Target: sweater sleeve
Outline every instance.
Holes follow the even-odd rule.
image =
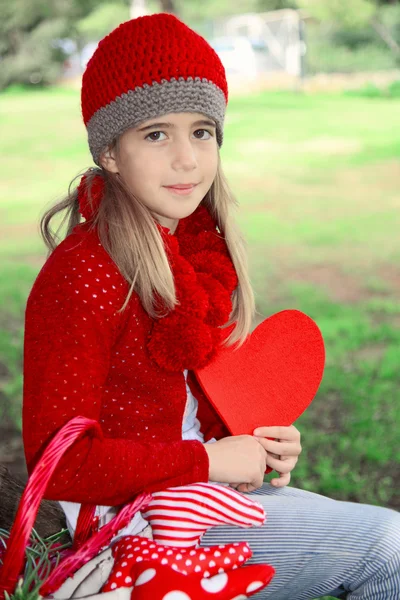
[[[110,367],[111,350],[126,317],[116,312],[122,305],[129,287],[112,262],[108,263],[82,251],[68,253],[58,246],[40,271],[28,298],[25,315],[24,359],[23,438],[27,468],[30,475],[44,449],[57,431],[72,418],[80,415],[100,422],[102,392]],[[53,474],[44,495],[46,499],[115,506],[129,502],[141,491],[158,491],[170,487],[208,480],[209,465],[207,451],[199,441],[185,441],[146,444],[123,438],[101,438],[84,435],[67,450]],[[135,296],[133,296],[126,312],[135,310]]]

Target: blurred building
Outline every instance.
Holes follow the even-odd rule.
[[[230,79],[246,80],[265,79],[275,80],[282,82],[285,78],[289,81],[295,81],[304,77],[304,58],[306,50],[304,18],[300,11],[288,9],[264,13],[252,13],[232,16],[214,23],[213,36],[210,42],[221,58]]]

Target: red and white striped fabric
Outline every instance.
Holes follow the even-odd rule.
[[[204,533],[212,526],[227,524],[245,528],[262,525],[266,519],[265,511],[260,504],[248,498],[231,488],[209,483],[197,483],[184,486],[169,488],[163,491],[152,493],[153,498],[141,515],[151,523],[154,541],[160,544],[173,547],[196,547]]]

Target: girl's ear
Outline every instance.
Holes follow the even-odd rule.
[[[119,173],[119,171],[116,160],[115,156],[114,151],[107,148],[106,150],[101,153],[99,161],[103,168],[113,173]]]

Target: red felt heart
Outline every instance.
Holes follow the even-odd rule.
[[[222,347],[212,362],[206,367],[196,371],[196,375],[206,395],[233,435],[247,434],[252,435],[255,428],[261,426],[289,426],[300,416],[313,400],[319,387],[323,374],[325,359],[325,350],[322,335],[317,325],[310,317],[297,310],[283,310],[264,320],[248,337],[241,348],[234,350],[235,346]]]

